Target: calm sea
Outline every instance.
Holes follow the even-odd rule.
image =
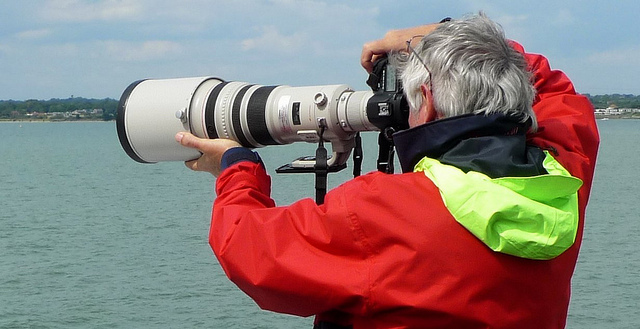
[[[120,149],[114,123],[80,123],[0,123],[0,328],[311,328],[312,320],[262,311],[224,276],[207,243],[210,209],[214,197],[212,176],[191,172],[181,163],[137,164]],[[568,328],[640,328],[640,228],[638,198],[640,151],[640,121],[599,121],[602,141],[596,176],[588,213],[583,246],[574,280]],[[302,197],[314,197],[313,175],[274,175],[274,197],[279,204],[287,204]],[[298,156],[314,154],[314,147],[309,144],[299,144],[266,148],[260,151],[270,171]],[[365,136],[365,171],[374,170],[376,156],[375,133]],[[329,178],[332,187],[352,176],[348,169]]]

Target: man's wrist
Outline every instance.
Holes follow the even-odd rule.
[[[221,165],[220,167],[222,171],[231,166],[239,162],[248,161],[256,163],[262,164],[262,161],[257,152],[255,152],[247,148],[241,147],[233,147],[224,152],[221,158]]]

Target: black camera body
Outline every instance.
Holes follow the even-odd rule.
[[[408,124],[409,108],[408,103],[404,94],[401,81],[397,75],[396,68],[389,64],[389,59],[385,57],[375,62],[374,67],[368,78],[367,83],[374,93],[367,103],[367,116],[372,123],[381,130],[390,128],[396,131],[403,130],[409,128]]]

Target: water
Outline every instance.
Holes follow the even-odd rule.
[[[583,241],[576,272],[573,279],[573,292],[567,328],[640,328],[640,247],[639,243],[640,229],[640,181],[639,177],[640,151],[640,120],[611,120],[598,122],[601,143],[590,201],[587,211]]]
[[[210,175],[188,171],[182,163],[138,164],[129,159],[118,144],[114,123],[0,123],[0,313],[0,328],[311,328],[312,319],[275,314],[263,311],[226,279],[207,243],[211,203],[214,198],[213,179]],[[636,244],[639,233],[637,196],[639,183],[635,169],[640,160],[637,143],[640,138],[640,121],[599,121],[602,138],[601,150],[588,214],[583,246],[573,284],[573,296],[567,328],[637,328],[640,324],[640,258]],[[273,196],[279,204],[287,204],[302,197],[314,197],[313,175],[273,175]],[[265,148],[260,152],[270,171],[298,156],[313,154],[313,145],[299,143],[290,146]],[[375,134],[365,136],[365,171],[373,170],[376,155]],[[329,177],[331,187],[351,177],[349,169]]]

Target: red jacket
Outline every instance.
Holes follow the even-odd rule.
[[[563,328],[566,320],[572,277],[581,241],[585,209],[589,195],[599,140],[591,104],[585,97],[576,94],[570,81],[563,73],[551,70],[545,58],[538,55],[524,54],[534,73],[538,96],[534,104],[539,126],[538,132],[528,137],[530,143],[553,152],[554,157],[573,175],[585,182],[578,192],[579,210],[579,226],[575,244],[555,259],[542,261],[520,258],[492,251],[455,220],[443,203],[438,189],[423,173],[385,174],[375,172],[349,181],[329,192],[323,205],[318,206],[309,198],[285,207],[276,207],[270,196],[270,179],[261,165],[245,160],[224,170],[218,179],[210,233],[210,243],[227,276],[264,309],[303,316],[317,315],[321,319],[362,328]]]

